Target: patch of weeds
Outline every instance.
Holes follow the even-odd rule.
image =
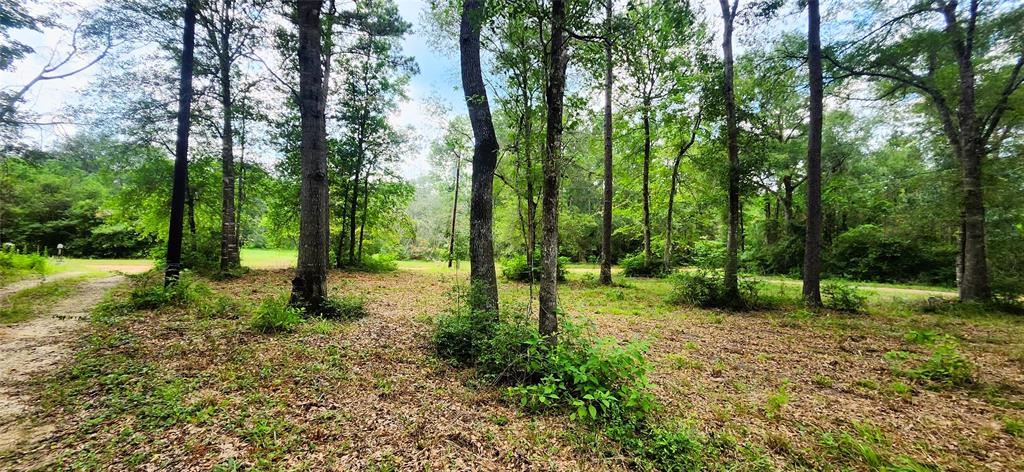
[[[1002,428],[1005,433],[1016,438],[1024,438],[1024,419],[1011,417],[1012,416],[1004,416],[1002,419]]]
[[[256,331],[262,333],[270,333],[287,332],[291,331],[304,322],[301,309],[289,305],[288,295],[277,297],[264,300],[253,314],[250,323],[251,328]]]
[[[841,311],[854,312],[859,312],[863,310],[867,296],[861,293],[856,286],[840,281],[830,281],[822,284],[821,291],[824,305],[829,308]]]
[[[682,369],[699,370],[703,368],[703,364],[700,360],[692,359],[684,353],[677,353],[669,356],[668,359],[673,367],[677,369]]]
[[[354,268],[361,271],[372,273],[380,273],[393,272],[398,269],[397,259],[396,255],[379,253],[364,257]]]
[[[976,369],[974,363],[961,353],[957,341],[949,335],[943,335],[935,338],[934,347],[928,356],[917,355],[903,351],[891,351],[884,356],[891,364],[891,368],[897,373],[906,377],[920,382],[932,388],[940,388],[963,387],[974,384],[974,373]]]
[[[361,296],[349,295],[339,297],[329,297],[326,302],[326,308],[324,311],[323,316],[327,318],[337,318],[345,320],[353,320],[362,318],[368,315],[364,307],[365,303],[365,299]]]
[[[788,381],[783,381],[782,385],[780,385],[777,391],[768,397],[764,410],[765,416],[769,419],[777,418],[781,413],[784,406],[789,403],[791,397],[786,388],[789,383]]]
[[[633,460],[637,469],[645,470],[678,471],[692,471],[705,470],[715,462],[720,453],[718,446],[713,439],[705,436],[690,426],[683,424],[669,424],[649,426],[632,423],[614,422],[604,428],[605,435],[620,444],[622,448]]]
[[[878,390],[879,386],[875,380],[871,379],[860,379],[854,382],[855,386],[869,390]]]
[[[337,326],[334,322],[327,320],[323,319],[319,319],[307,324],[309,331],[317,334],[324,335],[328,335],[332,334],[335,330]]]
[[[834,465],[858,465],[866,467],[871,470],[916,472],[933,471],[939,470],[932,466],[921,463],[907,456],[894,454],[890,449],[890,443],[883,432],[876,426],[867,422],[858,422],[853,424],[854,431],[826,432],[821,435],[819,443],[825,450],[826,458]]]
[[[693,341],[688,341],[683,345],[684,349],[693,351],[699,349],[699,347],[697,343]]]
[[[76,278],[44,283],[34,287],[21,290],[0,300],[0,324],[10,324],[26,320],[40,314],[40,308],[49,306],[72,293],[83,278]]]
[[[939,333],[932,330],[910,330],[904,335],[904,339],[909,342],[919,344],[932,344],[940,337]]]
[[[814,384],[819,386],[828,388],[834,386],[834,381],[829,377],[824,375],[818,374],[813,379]]]
[[[912,396],[913,392],[913,388],[902,382],[896,381],[889,384],[888,388],[890,392],[903,399],[908,399]]]

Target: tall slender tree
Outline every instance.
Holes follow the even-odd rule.
[[[725,103],[727,134],[726,139],[728,158],[727,184],[728,204],[728,229],[724,278],[724,282],[727,293],[732,297],[738,297],[738,257],[740,213],[739,206],[739,193],[740,173],[736,103],[734,91],[734,64],[732,38],[734,21],[736,17],[739,0],[720,0],[723,22],[723,40],[724,84],[723,91]]]
[[[566,5],[564,0],[553,0],[551,4],[551,31],[547,55],[548,78],[545,90],[547,111],[546,148],[543,163],[541,267],[541,279],[539,295],[539,332],[552,344],[557,342],[558,321],[557,280],[559,202],[559,183],[562,152],[563,104],[568,57],[565,25],[566,21]]]
[[[820,286],[822,219],[821,196],[821,171],[823,104],[822,56],[821,49],[819,0],[807,0],[808,30],[808,56],[810,97],[809,108],[809,122],[806,177],[807,185],[807,213],[803,277],[803,292],[804,302],[810,306],[821,306]]]
[[[192,81],[193,77],[196,15],[195,0],[186,0],[183,15],[184,22],[180,70],[175,157],[167,251],[166,256],[165,285],[175,284],[178,280],[181,268],[181,260],[185,195],[188,182],[188,164],[187,159],[189,143],[191,108],[193,93]]]
[[[613,66],[612,22],[613,18],[612,0],[605,0],[605,28],[603,42],[605,63],[604,94],[603,140],[604,152],[603,164],[604,180],[602,210],[601,254],[600,283],[604,285],[612,285],[611,269],[612,249],[611,235],[612,231],[612,202],[614,194],[613,187],[613,153],[612,92],[614,79]]]
[[[305,309],[308,314],[318,313],[323,309],[326,296],[325,282],[328,265],[327,240],[329,220],[325,216],[328,210],[327,163],[325,103],[321,54],[321,31],[320,16],[323,0],[298,0],[293,20],[298,28],[298,52],[299,86],[298,93],[301,127],[301,165],[300,220],[298,260],[296,275],[292,282],[291,304]]]
[[[485,2],[481,0],[465,0],[462,7],[459,39],[462,83],[474,137],[474,147],[472,163],[470,210],[470,278],[475,290],[480,291],[472,298],[476,309],[494,311],[498,309],[497,283],[493,244],[493,181],[499,148],[494,129],[480,62],[480,38],[482,26],[487,15]]]

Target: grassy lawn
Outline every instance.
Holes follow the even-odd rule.
[[[32,390],[54,427],[41,447],[17,453],[0,453],[0,465],[32,465],[60,469],[174,468],[208,470],[338,470],[473,469],[613,470],[639,467],[624,447],[605,438],[595,424],[569,420],[565,412],[534,413],[507,398],[503,386],[482,383],[468,370],[456,369],[436,358],[429,344],[434,319],[453,304],[448,294],[457,277],[442,264],[403,261],[398,272],[379,274],[331,272],[329,292],[363,296],[369,316],[355,321],[309,320],[290,333],[260,334],[250,326],[250,315],[260,301],[286,294],[292,274],[287,270],[253,271],[237,279],[209,283],[215,292],[153,310],[100,309],[80,353],[71,365]],[[559,287],[562,316],[587,321],[599,335],[647,341],[658,424],[682,425],[699,440],[705,470],[963,470],[1024,468],[1024,390],[1024,320],[1012,315],[956,306],[937,311],[920,302],[877,299],[865,314],[809,313],[794,306],[756,312],[732,313],[666,304],[670,283],[664,280],[619,278],[615,287],[599,287],[587,273],[570,272],[570,280]],[[933,362],[945,367],[951,356],[966,363],[969,373],[963,383],[945,385],[922,377]],[[500,293],[505,310],[526,310],[529,286],[501,281]],[[111,299],[127,300],[127,287]],[[467,276],[468,268],[460,264],[458,280]]]

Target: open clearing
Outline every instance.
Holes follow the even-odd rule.
[[[33,447],[19,446],[1,456],[3,468],[48,465],[53,468],[206,470],[211,469],[403,470],[474,469],[614,470],[631,467],[629,457],[585,423],[570,421],[564,414],[531,414],[505,398],[503,388],[478,382],[469,371],[455,369],[434,358],[428,337],[433,319],[447,308],[455,276],[437,263],[432,269],[421,263],[420,269],[381,274],[331,272],[330,291],[365,295],[369,317],[349,322],[309,321],[293,334],[261,335],[250,330],[245,309],[227,309],[217,314],[167,307],[93,324],[76,360],[56,375],[33,381],[30,396],[38,428]],[[664,408],[657,413],[662,422],[686,423],[716,441],[722,467],[741,470],[805,469],[880,470],[886,464],[917,463],[947,470],[1024,470],[1024,440],[1019,429],[1024,405],[1024,321],[1003,315],[923,313],[916,304],[873,305],[870,314],[807,316],[804,312],[775,311],[737,314],[677,307],[664,303],[664,281],[623,278],[620,288],[600,289],[587,277],[574,275],[561,288],[561,302],[569,315],[591,320],[600,335],[649,340],[654,392]],[[967,358],[978,365],[973,385],[932,390],[898,374],[887,356],[891,352],[929,353],[931,346],[909,340],[910,331],[953,335]],[[291,270],[254,271],[238,279],[211,284],[246,307],[287,291]],[[503,282],[501,293],[506,308],[524,308],[528,286]]]

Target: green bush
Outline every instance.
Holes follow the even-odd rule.
[[[688,425],[664,425],[650,426],[633,422],[614,422],[605,428],[605,433],[612,439],[621,444],[622,448],[630,454],[640,470],[657,470],[669,472],[708,471],[708,463],[712,462],[716,452],[707,438]]]
[[[857,287],[840,281],[829,281],[822,285],[821,290],[824,305],[829,308],[842,311],[856,312],[861,311],[864,307],[867,297],[858,291]]]
[[[699,270],[695,272],[674,274],[671,279],[672,287],[667,301],[674,304],[689,305],[706,308],[749,309],[756,307],[760,300],[759,290],[756,282],[749,280],[739,280],[739,297],[729,296],[726,289],[722,272],[718,271]]]
[[[0,251],[0,275],[10,274],[18,272],[30,272],[42,275],[47,274],[48,263],[48,259],[44,256],[36,254],[21,254],[8,247],[8,249]]]
[[[892,363],[895,371],[900,374],[936,388],[962,387],[974,384],[974,373],[977,367],[969,359],[960,352],[957,341],[949,335],[942,335],[929,340],[934,343],[934,347],[930,355],[925,356],[914,354],[904,351],[892,351],[886,354],[885,359]]]
[[[553,345],[543,338],[527,317],[517,312],[502,315],[468,309],[460,300],[455,309],[438,319],[435,325],[432,339],[437,356],[463,366],[474,366],[481,377],[496,383],[510,385],[507,393],[529,409],[562,409],[579,419],[641,418],[653,408],[653,397],[649,390],[648,372],[652,369],[644,356],[646,345],[639,343],[620,344],[614,340],[598,338],[582,327],[566,320],[562,321],[557,343]]]
[[[856,280],[887,282],[916,282],[934,284],[951,285],[954,281],[955,272],[954,268],[956,249],[951,247],[923,246],[917,243],[886,234],[882,228],[874,225],[861,225],[847,231],[836,238],[828,249],[824,269],[830,275]]]
[[[291,331],[297,326],[304,322],[301,309],[294,307],[289,304],[288,295],[276,298],[268,299],[263,301],[254,313],[250,322],[250,326],[256,331],[262,333],[271,333]]]
[[[502,275],[508,280],[522,282],[530,282],[532,273],[532,279],[535,283],[540,281],[541,267],[540,254],[537,250],[534,255],[532,272],[529,265],[526,255],[518,255],[502,262]],[[568,258],[559,256],[557,264],[557,277],[559,281],[566,281],[566,276],[565,266],[568,262]]]
[[[619,263],[624,275],[632,277],[659,277],[667,275],[661,258],[653,257],[649,260],[645,257],[643,253],[638,253],[622,258]]]
[[[154,272],[145,278],[133,288],[129,296],[129,304],[132,310],[142,310],[155,309],[169,305],[181,307],[187,307],[198,303],[198,302],[211,300],[212,290],[206,285],[200,282],[196,282],[190,271],[181,271],[178,282],[168,286],[164,286],[163,279],[159,273]]]
[[[725,244],[717,240],[699,240],[694,243],[691,252],[691,261],[693,265],[699,268],[709,270],[714,270],[724,267],[726,256],[726,249]]]
[[[379,253],[365,257],[358,266],[358,269],[364,271],[372,273],[379,273],[392,272],[398,269],[397,259],[395,255],[389,254]]]

